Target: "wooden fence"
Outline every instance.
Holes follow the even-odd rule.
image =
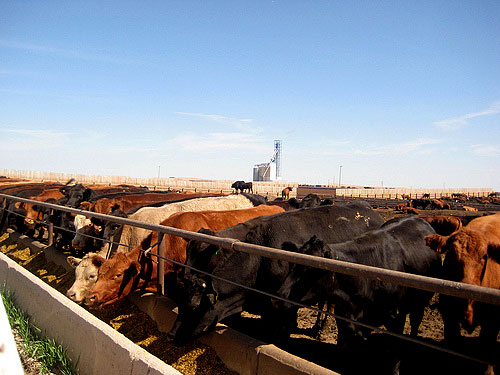
[[[411,198],[420,198],[425,194],[429,194],[432,199],[459,193],[463,193],[470,197],[484,197],[493,192],[493,188],[462,188],[430,189],[408,188],[342,188],[331,186],[325,186],[303,185],[296,182],[282,181],[253,181],[253,192],[273,199],[281,196],[281,191],[286,187],[292,187],[291,197],[301,198],[310,193],[316,194],[323,198],[332,198],[336,197],[351,198],[357,197],[362,198],[378,198],[401,199],[403,195],[407,195]],[[18,178],[36,181],[51,181],[65,183],[71,179],[78,183],[89,185],[97,184],[146,186],[152,190],[164,190],[168,189],[186,191],[231,193],[233,180],[213,180],[190,178],[139,178],[124,176],[108,176],[44,172],[4,169],[0,169],[0,175],[12,178]]]

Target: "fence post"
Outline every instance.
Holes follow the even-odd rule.
[[[165,268],[164,270],[165,258],[165,253],[164,249],[161,245],[163,239],[164,233],[158,232],[158,240],[157,244],[158,252],[158,258],[157,281],[158,279],[157,290],[158,294],[163,295],[164,295],[165,284],[164,280]]]

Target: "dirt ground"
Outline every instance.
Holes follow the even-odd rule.
[[[128,300],[124,300],[101,310],[90,310],[94,315],[114,328],[132,341],[160,359],[164,361],[185,375],[209,375],[213,374],[230,375],[237,375],[234,371],[229,370],[218,357],[213,349],[196,341],[183,347],[176,347],[167,341],[166,334],[158,330],[155,322]],[[10,239],[6,233],[0,236],[0,250],[5,254],[63,294],[69,289],[74,281],[74,272],[66,272],[64,268],[47,261],[43,253],[32,255],[29,248],[25,248]],[[30,367],[29,371],[37,371]]]
[[[464,374],[484,374],[485,365],[431,349],[411,342],[403,341],[383,333],[373,333],[365,346],[349,351],[342,350],[336,346],[336,326],[334,318],[329,318],[327,326],[318,338],[310,337],[310,330],[316,319],[316,313],[308,309],[299,309],[298,330],[285,342],[278,345],[283,349],[298,356],[343,374],[376,373],[387,373],[392,366],[394,357],[401,358],[399,370],[401,374],[441,374],[445,373]],[[158,331],[154,322],[126,299],[105,309],[91,312],[136,343],[184,374],[219,374],[223,375],[235,373],[227,369],[211,348],[196,342],[181,348],[171,345],[166,339],[166,334]],[[72,272],[68,273],[51,263],[47,263],[43,254],[30,255],[29,250],[20,248],[5,233],[0,239],[0,250],[64,294],[73,282],[74,276]],[[436,294],[427,309],[419,331],[419,340],[432,345],[442,346],[443,334],[443,324],[440,314],[437,310],[438,297]],[[471,334],[467,334],[464,330],[461,342],[455,343],[451,349],[476,358],[490,357],[494,353],[500,353],[500,342],[493,348],[483,348],[478,341],[479,328]],[[235,329],[259,339],[259,317],[244,313],[241,317],[233,320]],[[386,220],[403,215],[393,210],[377,209]],[[455,212],[451,214],[463,216],[464,220],[478,215],[477,213]],[[448,214],[441,211],[425,211],[425,215]],[[409,333],[407,325],[405,333]]]

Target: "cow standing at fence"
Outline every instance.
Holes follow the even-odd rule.
[[[110,304],[124,297],[136,290],[157,291],[157,259],[153,256],[159,254],[158,246],[163,247],[163,253],[166,259],[164,268],[166,294],[171,297],[176,288],[175,279],[170,277],[175,272],[179,272],[181,267],[168,261],[169,259],[183,264],[186,259],[186,248],[188,241],[177,235],[164,234],[161,245],[158,244],[158,232],[152,232],[141,244],[129,253],[125,254],[120,253],[107,260],[103,258],[99,259],[101,263],[98,280],[87,299],[88,305],[96,307]],[[276,214],[284,211],[281,207],[260,205],[256,207],[244,209],[221,211],[180,212],[172,215],[161,223],[161,225],[196,232],[202,228],[214,230],[220,230],[254,218]],[[143,255],[144,250],[149,250],[148,255]],[[130,275],[125,279],[122,275]]]
[[[445,255],[443,263],[443,277],[450,280],[497,289],[500,289],[500,213],[497,214],[475,218],[464,227],[447,236],[437,234],[426,237],[427,245],[438,252]],[[460,335],[460,325],[471,333],[477,325],[481,325],[480,338],[487,343],[495,343],[500,329],[500,307],[496,305],[490,305],[441,294],[439,308],[443,316],[445,340],[451,343],[456,342]]]
[[[237,239],[245,242],[269,247],[280,248],[282,243],[291,240],[301,245],[316,233],[331,242],[342,242],[372,229],[378,228],[384,221],[366,202],[358,201],[345,205],[325,206],[287,211],[276,215],[254,219],[242,224],[216,232],[208,231],[202,232],[216,236]],[[176,301],[179,306],[179,315],[169,335],[176,343],[182,345],[208,331],[218,322],[226,317],[239,312],[244,308],[263,315],[263,323],[271,340],[274,336],[281,323],[280,317],[274,316],[269,298],[249,293],[245,289],[228,284],[218,279],[199,274],[189,269],[183,269],[179,277],[180,292]],[[227,278],[244,285],[271,293],[277,291],[288,272],[288,263],[277,260],[225,249],[218,246],[190,240],[187,250],[187,265],[223,278]]]

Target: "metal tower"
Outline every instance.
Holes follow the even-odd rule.
[[[281,154],[282,150],[281,149],[281,145],[282,141],[280,140],[274,140],[274,149],[273,158],[270,160],[275,163],[276,169],[276,180],[280,180],[281,178]]]

